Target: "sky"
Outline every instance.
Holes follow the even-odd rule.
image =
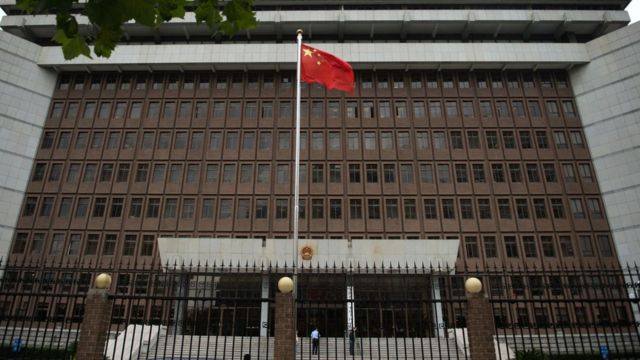
[[[631,18],[632,23],[636,22],[640,20],[640,0],[633,0],[630,4],[626,9],[629,13]],[[5,16],[5,14],[0,8],[0,20],[4,14]]]

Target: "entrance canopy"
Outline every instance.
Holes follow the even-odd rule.
[[[298,266],[307,268],[314,265],[345,267],[392,267],[397,270],[398,266],[411,268],[415,266],[454,267],[460,239],[356,239],[352,240],[342,239],[299,239],[299,245],[297,250]],[[208,238],[158,238],[158,247],[162,263],[171,265],[208,264],[247,264],[251,266],[274,266],[278,268],[291,268],[293,261],[293,239]]]

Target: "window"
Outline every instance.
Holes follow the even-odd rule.
[[[413,101],[413,114],[414,118],[425,118],[426,116],[426,109],[425,102],[423,101]]]
[[[510,258],[518,258],[519,256],[518,247],[517,242],[515,236],[505,236],[504,240],[506,256]]]
[[[516,208],[516,212],[519,219],[528,219],[529,217],[529,212],[528,203],[527,199],[517,199],[515,200]]]
[[[591,240],[591,236],[589,235],[581,235],[578,237],[580,249],[582,256],[587,257],[591,257],[595,256]]]
[[[579,131],[570,131],[569,134],[572,143],[574,147],[579,148],[584,148],[584,141],[582,137],[582,133]]]
[[[312,199],[311,202],[311,212],[312,210],[311,217],[313,219],[323,219],[324,217],[324,199]]]
[[[52,241],[49,253],[52,255],[56,256],[58,255],[62,255],[63,250],[65,241],[64,234],[59,233],[55,233],[54,235],[53,233]]]
[[[126,234],[122,250],[122,255],[125,256],[131,256],[135,255],[135,251],[137,240],[137,235],[133,234]]]
[[[459,112],[458,109],[458,105],[456,101],[446,101],[445,103],[446,107],[446,111],[447,117],[458,117]]]
[[[384,182],[387,183],[394,183],[395,181],[395,168],[394,164],[384,164],[383,166],[383,170]]]
[[[599,200],[596,198],[590,198],[592,199],[587,199],[587,203],[591,217],[595,219],[599,219],[603,218],[603,215]]]
[[[130,207],[129,212],[129,217],[133,218],[137,218],[141,217],[142,213],[143,203],[143,198],[136,197],[131,199]]]
[[[464,219],[472,219],[474,218],[473,213],[473,209],[472,200],[470,199],[461,199],[459,200],[460,206],[460,210],[461,218]]]
[[[378,199],[368,199],[367,202],[368,214],[368,218],[371,219],[379,219],[381,218],[380,211],[380,200]]]
[[[419,89],[423,87],[422,81],[422,77],[420,73],[411,73],[410,76],[411,84],[411,88],[414,89]]]
[[[33,216],[36,210],[37,204],[37,197],[27,197],[25,201],[24,210],[23,208],[22,216],[28,217],[29,216]]]
[[[336,131],[329,131],[328,136],[328,142],[329,150],[340,150],[341,146],[341,139],[340,132]]]
[[[497,200],[498,204],[498,209],[499,215],[501,219],[510,219],[512,218],[510,205],[509,199],[499,199]]]
[[[436,200],[434,199],[424,199],[423,201],[423,205],[425,217],[425,219],[437,219],[437,213]]]
[[[582,201],[581,199],[570,199],[570,205],[572,213],[574,219],[584,219],[585,217]]]
[[[360,199],[350,199],[350,218],[353,219],[362,219],[362,200]]]
[[[523,149],[530,149],[533,147],[532,142],[531,134],[530,132],[525,130],[526,131],[519,131],[519,135],[521,147]]]
[[[488,199],[477,199],[478,207],[478,215],[480,219],[490,219],[492,218],[491,211],[490,200]]]
[[[147,206],[146,217],[149,218],[158,218],[159,216],[160,204],[160,199],[153,198],[148,200]]]
[[[454,203],[453,199],[441,199],[442,213],[442,217],[445,219],[455,219],[455,214]]]
[[[545,257],[555,257],[556,255],[555,247],[552,236],[543,235],[542,237],[541,235],[541,243],[543,255]]]
[[[536,246],[536,242],[534,237],[532,236],[523,236],[522,239],[522,245],[524,252],[524,256],[528,258],[533,258],[538,257],[538,249]]]
[[[348,149],[351,150],[358,150],[359,148],[359,133],[354,131],[350,131],[347,135],[348,135]]]
[[[257,183],[261,184],[265,184],[269,182],[270,172],[270,165],[268,164],[258,164],[257,171],[258,169],[257,178]],[[301,172],[299,173],[303,174],[302,170],[302,166],[301,168]],[[306,167],[304,173],[306,174]]]
[[[166,198],[165,201],[164,212],[163,217],[166,218],[176,218],[177,214],[177,208],[178,200],[175,198]]]
[[[513,101],[512,104],[512,109],[514,117],[519,118],[523,118],[525,117],[525,113],[524,104],[522,101]]]
[[[537,147],[540,149],[548,149],[549,147],[548,139],[546,131],[542,130],[543,131],[536,131],[536,139]]]
[[[490,149],[497,149],[499,148],[498,137],[497,132],[495,131],[486,131],[485,133],[487,148]]]
[[[502,134],[503,142],[505,149],[515,149],[516,147],[515,137],[514,136],[513,131],[503,131]]]
[[[562,131],[555,131],[554,134],[554,138],[556,145],[558,149],[564,149],[568,148],[568,146],[566,136],[564,132]]]
[[[447,183],[451,182],[449,169],[449,165],[447,164],[439,164],[437,165],[438,175],[438,181],[441,183]]]
[[[84,218],[86,215],[88,211],[89,205],[89,198],[85,197],[81,197],[80,199],[79,197],[76,207],[76,211],[74,216],[77,218]]]
[[[557,102],[555,101],[546,101],[545,103],[548,116],[551,117],[558,117],[560,116]]]
[[[557,198],[553,198],[552,200],[551,198],[551,205],[553,216],[554,218],[559,219],[563,219],[565,218],[565,214],[564,205],[562,199]]]
[[[312,164],[312,169],[311,167],[312,175],[312,183],[323,183],[324,181],[324,165],[322,164]]]
[[[358,164],[349,164],[349,179],[350,183],[358,183],[361,181],[360,172],[360,165]]]
[[[259,150],[270,150],[271,148],[272,136],[271,132],[263,131],[261,131],[259,135]]]
[[[429,101],[429,109],[430,117],[433,118],[441,118],[442,116],[442,105],[440,101]]]
[[[236,169],[235,164],[224,164],[223,166],[223,170],[222,179],[223,183],[231,183],[235,182],[235,175]],[[172,170],[175,165],[177,164],[173,164],[172,166]],[[180,165],[178,164],[178,166],[182,166]],[[172,176],[170,176],[171,180]]]
[[[460,131],[451,131],[450,136],[451,147],[454,149],[462,149],[463,147],[462,132]]]
[[[433,141],[434,149],[438,150],[445,149],[446,145],[446,137],[445,132],[441,131],[437,131],[433,132]]]
[[[434,181],[433,168],[431,164],[427,164],[423,163],[421,164],[420,165],[420,181],[424,183],[433,183]]]
[[[496,240],[494,236],[485,236],[483,239],[484,244],[485,256],[487,258],[495,258],[498,256],[497,251],[497,245]]]
[[[329,164],[329,182],[332,183],[340,183],[342,182],[341,171],[341,164]]]
[[[407,150],[411,148],[410,143],[410,137],[409,132],[405,131],[399,131],[398,134],[398,148],[401,150]]]
[[[474,236],[465,236],[464,239],[466,255],[467,258],[479,258],[478,242],[477,238]]]
[[[173,183],[176,184],[182,183],[182,164],[171,164],[169,170],[169,180],[168,178],[169,183]],[[230,165],[233,166],[235,165]]]
[[[117,197],[112,199],[111,208],[109,216],[113,218],[116,217],[121,217],[124,205],[124,199],[119,197]]]
[[[534,198],[533,201],[534,212],[537,219],[544,219],[548,218],[546,206],[546,202],[544,198]]]
[[[107,199],[103,197],[96,197],[94,203],[93,211],[92,213],[92,217],[104,217],[105,213]]]
[[[220,208],[218,213],[219,215],[219,219],[230,219],[232,216],[233,204],[233,200],[231,199],[221,199],[220,202]],[[286,204],[286,199],[285,202]]]
[[[462,107],[463,117],[467,118],[476,116],[475,115],[474,110],[474,105],[472,101],[462,101]]]
[[[342,217],[342,200],[340,199],[330,199],[329,201],[329,205],[330,219],[341,219]]]
[[[467,165],[465,164],[455,164],[455,168],[456,182],[461,183],[466,183],[468,182],[468,178]]]
[[[404,213],[404,218],[407,219],[417,219],[417,211],[416,200],[414,199],[404,199],[403,201]]]
[[[498,117],[503,118],[510,117],[510,114],[508,106],[506,101],[496,101],[496,108]]]
[[[512,183],[517,183],[522,182],[522,176],[520,164],[515,163],[517,164],[509,164],[509,169],[510,179]]]
[[[407,118],[407,106],[405,101],[396,101],[394,102],[395,110],[395,115],[396,119],[402,119]]]
[[[250,215],[250,200],[248,199],[238,199],[236,218],[239,219],[249,219]],[[193,208],[190,213],[191,217],[186,217],[185,214],[184,205],[183,208],[183,218],[191,218],[193,215]],[[192,201],[194,200],[192,199],[188,199]]]
[[[564,236],[559,236],[559,241],[561,253],[563,257],[572,257],[574,256],[574,252],[572,243],[571,238],[570,236],[566,236],[562,235]]]
[[[406,184],[411,184],[414,182],[413,179],[413,168],[412,164],[400,164],[400,177],[401,183]]]
[[[575,108],[572,101],[568,100],[564,101],[562,101],[562,106],[565,117],[575,117],[576,115]]]
[[[364,149],[367,150],[375,150],[376,148],[376,136],[375,132],[371,131],[365,131],[364,134]]]
[[[486,100],[481,100],[479,104],[480,104],[480,113],[482,118],[489,118],[493,117],[492,108],[491,102]]]
[[[255,204],[255,218],[258,219],[266,219],[268,215],[268,200],[266,199],[256,199]]]
[[[557,178],[555,166],[553,163],[547,163],[543,164],[543,171],[545,176],[545,180],[548,182],[557,182]]]
[[[592,183],[593,181],[593,176],[592,174],[590,165],[587,163],[579,163],[578,166],[579,173],[582,180],[587,183]]]
[[[562,167],[564,179],[565,182],[568,183],[576,182],[576,177],[574,172],[574,168],[572,164],[566,163],[568,164],[562,164]]]
[[[599,250],[600,250],[600,255],[604,257],[611,257],[613,256],[613,252],[611,244],[609,240],[609,236],[607,235],[597,235],[596,237]]]
[[[366,164],[366,175],[367,183],[377,183],[378,181],[378,168],[377,164]],[[401,168],[402,170],[402,166],[401,164]]]
[[[534,100],[530,100],[529,102],[528,100],[528,106],[531,119],[532,118],[541,118],[542,114],[539,102]]]
[[[276,168],[276,179],[278,184],[285,184],[288,182],[289,178],[289,165],[287,164],[278,164]]]
[[[540,177],[537,164],[533,163],[534,164],[526,164],[526,168],[527,176],[529,182],[540,182]]]

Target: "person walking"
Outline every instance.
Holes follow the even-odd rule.
[[[310,336],[312,341],[312,354],[314,354],[314,355],[319,353],[319,342],[320,334],[317,328],[313,328],[315,329],[312,331]]]

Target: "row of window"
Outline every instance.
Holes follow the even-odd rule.
[[[420,217],[430,220],[442,219],[451,220],[458,218],[464,220],[489,220],[495,217],[501,219],[563,219],[567,218],[566,205],[568,200],[570,214],[573,219],[603,219],[604,216],[600,200],[594,197],[547,198],[543,197],[526,198],[498,197],[494,199],[477,197],[439,198],[424,197],[421,202],[423,214],[419,215],[420,201],[413,197],[353,198],[346,200],[339,198],[310,197],[310,219],[324,219],[339,220],[346,216],[342,213],[347,210],[349,220],[360,220],[366,218],[372,220],[384,219],[393,220],[402,217],[407,220],[414,220]],[[22,216],[28,217],[36,215],[43,217],[73,218],[82,219],[88,216],[92,218],[133,218],[198,219],[212,219],[216,217],[222,220],[236,219],[241,220],[252,219],[287,219],[290,215],[291,199],[287,197],[279,198],[208,197],[201,198],[191,197],[167,197],[163,198],[135,196],[125,202],[125,197],[81,196],[63,196],[59,197],[55,208],[56,197],[50,196],[28,196],[25,201]],[[299,217],[304,220],[307,216],[307,199],[302,198],[299,205]]]
[[[291,72],[281,72],[277,73],[265,72],[260,73],[254,72],[243,73],[239,72],[218,72],[184,73],[170,72],[151,75],[138,73],[97,73],[89,75],[81,74],[64,74],[59,77],[58,90],[132,90],[181,90],[206,90],[213,88],[218,90],[237,89],[257,90],[261,88],[265,90],[273,90],[277,84],[280,89],[290,89],[295,79],[295,74]],[[569,84],[566,72],[506,72],[494,71],[490,72],[476,71],[472,72],[436,71],[426,72],[413,71],[409,73],[376,71],[378,72],[356,72],[356,81],[361,89],[385,89],[402,89],[406,88],[417,89],[427,88],[432,89],[468,89],[473,87],[478,89],[529,88],[568,88]]]
[[[502,257],[511,258],[554,258],[560,255],[564,258],[574,257],[576,253],[571,236],[567,235],[558,235],[556,239],[552,234],[535,236],[531,235],[506,235],[501,238],[493,236],[482,236],[479,240],[478,236],[464,236],[462,240],[461,249],[467,259],[479,258],[483,257],[487,259]],[[602,257],[613,257],[614,253],[609,235],[605,234],[596,234],[594,247],[594,236],[590,234],[578,234],[577,241],[579,254],[583,257],[595,257],[597,253]]]
[[[273,182],[282,185],[289,185],[292,177],[292,165],[288,163],[234,163],[165,162],[121,162],[117,163],[111,162],[71,162],[66,165],[62,162],[37,162],[31,178],[31,182],[59,182],[63,180],[69,184],[76,184],[80,182],[87,184],[116,182],[127,184],[132,180],[136,183],[145,183],[150,179],[151,183],[160,184],[197,185],[202,181],[207,184],[217,183],[221,180],[223,184],[269,184]],[[306,183],[309,175],[313,184],[329,183],[342,185],[347,179],[349,183],[392,183],[413,184],[417,182],[425,184],[470,183],[487,183],[489,178],[495,183],[542,183],[557,183],[559,179],[555,162],[509,162],[505,163],[492,161],[487,164],[480,162],[457,162],[381,163],[325,163],[315,162],[299,164],[300,183]],[[560,162],[562,180],[567,184],[578,182],[578,174],[582,184],[595,183],[589,162]]]
[[[551,234],[531,235],[505,235],[501,237],[490,235],[482,236],[468,235],[462,236],[461,249],[466,259],[483,258],[487,259],[504,258],[574,258],[577,252],[583,257],[595,257],[597,253],[602,257],[611,257],[615,255],[608,234],[578,234],[576,244],[579,251],[575,251],[574,240],[570,234],[560,234],[556,236]],[[115,255],[130,256],[152,256],[154,252],[154,245],[156,241],[156,235],[150,234],[124,233],[119,240],[119,234],[113,233],[61,233],[55,232],[51,234],[51,239],[46,250],[46,233],[36,232],[30,238],[30,234],[26,232],[18,232],[15,239],[12,254],[21,254],[40,255],[44,253],[55,256],[66,255],[72,256],[83,255],[92,255],[111,256]]]
[[[362,149],[368,151],[377,151],[411,150],[415,147],[416,151],[443,150],[481,149],[483,145],[487,149],[493,150],[500,149],[508,150],[519,149],[549,149],[552,141],[558,151],[572,147],[577,150],[586,148],[582,131],[577,129],[553,130],[551,141],[547,130],[465,130],[414,130],[332,130],[302,131],[300,139],[301,150],[309,148],[313,151],[358,151]],[[44,131],[40,149],[72,150],[127,150],[139,148],[141,150],[180,150],[201,151],[206,147],[206,151],[250,151],[254,150],[271,151],[275,143],[278,151],[292,149],[293,140],[291,130],[262,130],[190,131],[186,130],[152,130],[104,131],[100,130],[52,131]]]
[[[519,100],[493,99],[447,99],[415,100],[411,101],[382,99],[378,100],[364,99],[362,100],[311,100],[310,105],[307,100],[301,102],[301,118],[317,120],[332,119],[407,119],[411,115],[417,119],[429,118],[433,119],[462,117],[467,118],[514,118],[519,119],[528,118],[541,120],[544,116],[539,99]],[[210,115],[213,120],[236,119],[254,120],[259,119],[292,119],[293,102],[289,100],[278,101],[264,100],[260,101],[254,100],[219,100],[211,101],[205,100],[191,101],[161,100],[139,101],[109,101],[63,102],[59,101],[53,102],[50,119],[96,119],[100,120],[135,119],[170,119],[187,120],[192,118],[206,120]],[[573,101],[568,99],[559,100],[554,98],[543,100],[547,118],[575,118],[577,115]]]

